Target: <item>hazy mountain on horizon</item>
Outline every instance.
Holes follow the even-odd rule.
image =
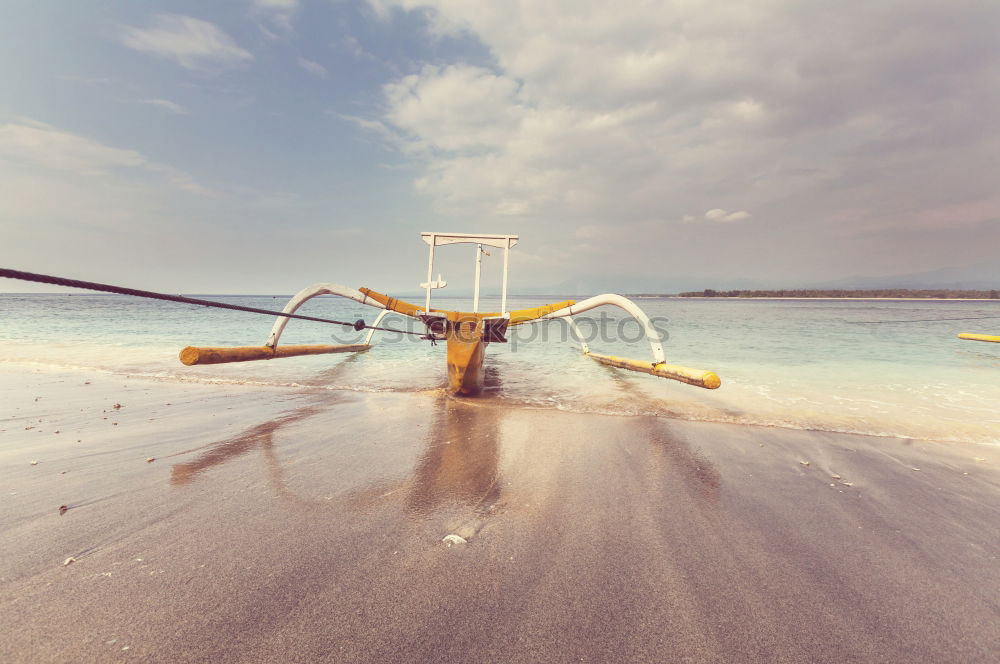
[[[967,266],[946,268],[923,272],[878,277],[862,276],[850,276],[842,279],[812,284],[811,288],[848,288],[852,289],[873,288],[901,288],[922,289],[944,288],[967,289],[991,289],[1000,288],[1000,260],[980,263]]]

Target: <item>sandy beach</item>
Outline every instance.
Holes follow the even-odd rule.
[[[839,662],[992,662],[1000,649],[1000,450],[994,447],[755,427],[500,407],[491,400],[458,400],[436,393],[354,393],[144,381],[103,374],[8,367],[0,370],[0,658],[5,662]]]

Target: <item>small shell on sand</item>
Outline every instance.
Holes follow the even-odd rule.
[[[804,466],[810,466],[810,462],[808,461],[800,460],[799,463]]]
[[[442,539],[442,542],[446,543],[449,547],[455,544],[466,544],[467,540],[460,536],[455,534],[449,534]]]
[[[69,557],[64,561],[63,566],[67,566],[77,561],[74,557]]]

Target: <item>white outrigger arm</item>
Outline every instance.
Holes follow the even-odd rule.
[[[282,310],[283,313],[295,313],[301,305],[310,299],[323,295],[334,295],[353,300],[359,303],[385,310],[385,306],[355,289],[343,285],[331,283],[318,283],[303,289],[291,298]],[[284,317],[278,317],[275,322],[265,345],[272,348],[276,348],[281,335],[290,318]],[[370,330],[364,345],[368,345],[374,330]],[[385,312],[383,311],[372,327],[377,326]]]
[[[398,312],[386,308],[384,304],[372,298],[358,290],[347,286],[331,283],[318,283],[303,289],[291,298],[281,312],[286,313],[294,313],[308,300],[321,295],[337,295],[381,310],[373,322],[368,328],[368,332],[362,344],[349,346],[350,350],[366,350],[371,347],[371,342],[374,335],[382,321],[387,315]],[[276,349],[281,335],[290,318],[284,317],[278,317],[275,322],[265,345]],[[444,286],[432,285],[432,289]],[[437,283],[446,283],[439,279]]]
[[[375,330],[370,330],[364,344],[287,345],[278,347],[278,341],[290,318],[280,315],[276,319],[266,343],[262,346],[238,347],[185,347],[180,354],[180,361],[186,365],[237,362],[307,355],[365,351],[369,349],[372,334]],[[329,294],[343,297],[384,310],[384,305],[367,297],[356,289],[333,283],[318,283],[303,289],[291,298],[281,312],[287,314],[293,314],[308,300],[321,295]],[[377,321],[381,320],[386,311],[382,311]]]
[[[579,343],[584,354],[606,365],[640,372],[671,379],[709,389],[717,389],[722,383],[716,372],[675,365],[671,365],[666,363],[661,337],[644,311],[631,300],[616,294],[602,294],[565,307],[536,319],[542,321],[550,319],[563,318],[567,321]],[[591,351],[579,327],[571,317],[604,305],[616,306],[626,311],[642,326],[654,357],[652,362],[643,362],[626,358],[596,353]]]

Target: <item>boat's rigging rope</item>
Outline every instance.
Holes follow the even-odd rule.
[[[20,271],[0,267],[0,277],[92,290],[124,295],[239,311],[339,325],[351,327],[358,331],[369,329],[421,336],[427,333],[394,329],[367,325],[363,320],[348,322],[269,310],[189,297],[154,292],[98,283]]]

